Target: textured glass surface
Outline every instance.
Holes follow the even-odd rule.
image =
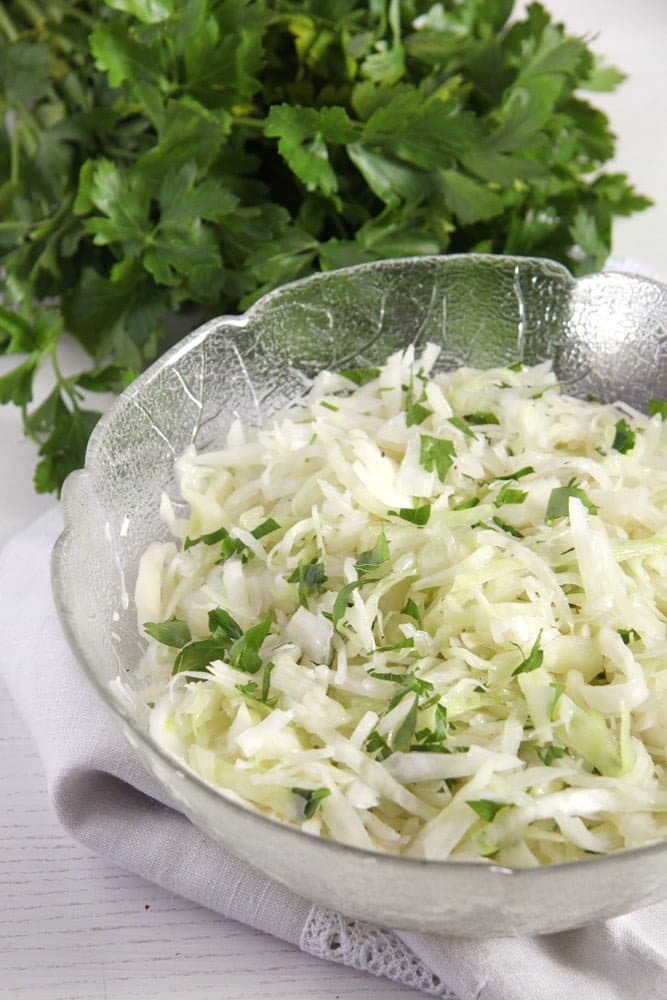
[[[188,336],[127,389],[93,433],[84,470],[70,476],[63,496],[66,526],[54,553],[54,589],[63,625],[77,658],[141,758],[193,822],[234,853],[315,902],[388,926],[482,936],[553,931],[623,912],[667,896],[667,844],[539,870],[513,870],[470,863],[426,862],[371,853],[313,837],[247,810],[187,772],[153,743],[130,706],[108,682],[119,675],[129,684],[144,645],[136,625],[132,596],[139,556],[149,541],[168,536],[157,512],[163,489],[175,497],[173,461],[192,441],[202,451],[220,442],[234,417],[256,425],[304,391],[319,369],[373,365],[401,346],[434,341],[443,347],[438,366],[503,364],[552,358],[559,378],[574,395],[626,400],[643,409],[652,397],[667,398],[667,288],[639,277],[611,273],[574,280],[562,266],[545,260],[467,255],[387,261],[317,276],[272,292],[241,317],[215,319]]]

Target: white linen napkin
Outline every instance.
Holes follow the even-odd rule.
[[[0,554],[0,631],[5,651],[0,670],[36,742],[46,773],[50,796],[59,821],[74,838],[128,870],[229,917],[292,942],[311,954],[368,971],[450,1000],[587,1000],[630,1000],[667,997],[667,903],[583,929],[535,938],[478,940],[390,931],[314,906],[235,859],[198,830],[165,799],[165,795],[125,743],[112,718],[83,677],[61,633],[50,589],[49,560],[52,546],[62,525],[59,511],[55,508],[10,541]]]

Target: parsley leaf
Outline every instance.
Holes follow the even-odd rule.
[[[455,504],[452,509],[456,511],[474,508],[480,504],[480,499],[477,497],[472,497],[461,501]]]
[[[465,803],[485,822],[491,822],[500,810],[508,805],[507,803],[497,802],[485,799],[479,800],[470,800]]]
[[[270,631],[274,616],[271,615],[250,628],[235,641],[230,649],[230,662],[233,667],[247,673],[257,673],[262,666],[262,661],[258,651]]]
[[[659,399],[653,399],[649,401],[648,412],[650,416],[659,415],[663,420],[667,420],[667,402]]]
[[[414,395],[414,380],[411,373],[409,384],[406,389],[405,403],[406,425],[409,427],[423,423],[432,413],[430,409],[424,406],[420,400],[415,400]],[[425,393],[422,391],[421,400],[425,399]]]
[[[390,551],[388,541],[384,533],[381,531],[375,544],[372,549],[361,553],[355,562],[355,567],[360,576],[367,572],[372,571],[385,562],[390,558]]]
[[[293,787],[291,791],[305,800],[304,811],[304,816],[307,820],[313,817],[321,805],[323,799],[329,796],[331,793],[330,789],[323,787],[312,789],[308,789],[297,787]]]
[[[556,760],[564,756],[566,752],[566,748],[558,746],[554,744],[547,744],[543,749],[538,751],[538,754],[540,758],[545,765],[549,766]]]
[[[512,672],[512,676],[530,672],[539,668],[543,662],[543,652],[540,645],[542,630],[540,630],[529,653]]]
[[[401,508],[396,511],[388,511],[389,515],[396,516],[404,520],[417,526],[424,526],[429,522],[431,511],[431,504],[427,504],[414,508]]]
[[[615,151],[607,116],[579,97],[582,88],[612,89],[623,75],[593,56],[585,39],[574,37],[543,8],[532,6],[511,19],[512,3],[470,0],[434,5],[285,0],[281,5],[200,0],[184,5],[168,0],[110,0],[101,6],[89,3],[9,4],[0,29],[0,104],[13,129],[0,142],[2,309],[22,318],[0,317],[0,352],[27,355],[0,377],[0,400],[22,407],[25,430],[42,452],[34,483],[39,490],[58,490],[68,472],[80,465],[98,413],[82,408],[79,387],[116,393],[143,369],[172,336],[171,318],[240,312],[266,291],[314,272],[382,258],[476,250],[556,258],[580,275],[596,269],[609,254],[613,220],[649,206],[621,173],[604,170]],[[53,365],[64,329],[73,336],[91,359],[78,374],[65,378]],[[44,368],[53,371],[58,395],[32,404],[33,384]],[[418,426],[431,414],[423,399],[406,399],[406,421]],[[463,419],[471,425],[497,423],[494,414],[474,413]]]
[[[184,551],[198,544],[214,545],[224,540],[228,535],[227,531],[223,526],[215,531],[195,537],[186,537],[183,544]]]
[[[173,617],[168,620],[160,623],[145,622],[143,627],[147,634],[161,643],[165,644],[172,647],[181,648],[191,641],[192,638],[189,626],[185,621]]]
[[[294,571],[288,578],[288,582],[293,583],[298,583],[298,592],[299,602],[303,607],[308,608],[308,596],[313,593],[318,592],[326,581],[327,577],[324,570],[324,566],[315,559],[308,563],[300,562]]]
[[[443,482],[456,454],[456,449],[452,441],[445,439],[441,439],[427,435],[420,435],[420,450],[419,461],[426,471],[436,471],[440,481]]]
[[[272,533],[280,529],[280,525],[271,517],[262,522],[251,531],[252,536],[257,540],[259,540],[267,535]]]
[[[633,449],[636,441],[636,433],[623,417],[615,425],[615,432],[611,447],[615,450],[623,454]]]
[[[506,504],[520,504],[524,502],[528,495],[528,491],[517,490],[506,484],[500,490],[494,500],[494,506],[498,508]]]
[[[447,418],[449,423],[460,431],[466,436],[475,439],[477,436],[470,428],[466,422],[465,419],[457,417]]]
[[[339,370],[339,374],[358,386],[363,386],[378,378],[380,372],[379,368],[370,367],[368,368],[360,368]]]
[[[632,627],[630,628],[620,628],[616,630],[625,645],[628,645],[635,642],[641,641],[642,637],[637,630]]]
[[[569,515],[569,499],[572,497],[578,498],[591,514],[597,514],[598,509],[590,500],[584,491],[572,483],[566,486],[553,488],[550,494],[545,515],[545,523],[550,524],[555,520]]]
[[[495,514],[491,519],[494,524],[502,530],[516,538],[524,538],[523,533]]]
[[[468,424],[475,425],[499,425],[500,422],[498,416],[494,413],[489,411],[479,412],[475,412],[465,415],[464,419]]]
[[[352,594],[354,590],[368,583],[377,582],[375,579],[365,577],[345,584],[340,590],[336,597],[332,611],[332,622],[335,629],[337,629],[338,625],[345,615]]]
[[[394,734],[392,742],[392,749],[395,751],[405,751],[409,750],[415,732],[418,708],[418,696],[416,693],[409,710],[398,728]]]
[[[408,598],[404,606],[401,611],[401,614],[407,615],[413,618],[421,629],[422,622],[421,615],[418,606],[412,598]]]

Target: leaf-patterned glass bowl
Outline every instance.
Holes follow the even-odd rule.
[[[625,400],[643,409],[651,397],[667,397],[667,288],[648,280],[612,272],[575,281],[561,265],[538,259],[464,255],[386,261],[312,277],[266,295],[243,316],[215,318],[188,336],[127,389],[97,427],[90,442],[85,469],[70,476],[63,497],[66,527],[54,551],[54,590],[63,626],[78,660],[142,760],[192,821],[227,849],[304,896],[352,916],[402,928],[486,936],[553,931],[618,914],[667,896],[667,843],[578,862],[522,871],[475,863],[423,861],[373,853],[309,835],[246,809],[184,769],[149,737],[143,720],[112,681],[119,676],[130,686],[143,648],[131,597],[140,555],[150,541],[168,536],[158,512],[163,490],[175,497],[174,459],[192,442],[202,451],[221,441],[235,416],[255,426],[302,393],[319,369],[376,365],[401,346],[432,341],[441,345],[440,368],[467,364],[486,366],[552,358],[558,376],[574,394]]]

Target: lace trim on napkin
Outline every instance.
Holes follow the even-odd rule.
[[[378,976],[382,976],[402,984],[448,1000],[459,1000],[424,963],[393,933],[376,927],[364,922],[347,918],[336,912],[312,906],[301,937],[300,946],[302,950],[314,956],[343,964]]]

